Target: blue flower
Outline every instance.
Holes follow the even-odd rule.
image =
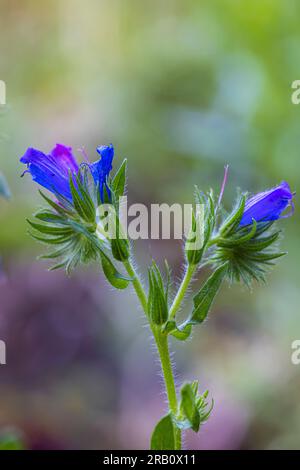
[[[263,221],[273,221],[285,217],[281,214],[286,210],[288,206],[291,206],[293,212],[293,195],[287,182],[283,181],[281,184],[267,191],[259,193],[250,198],[246,203],[244,213],[239,226],[242,226],[252,224],[253,219],[258,222]]]
[[[100,196],[102,203],[104,200],[104,186],[110,199],[111,195],[111,192],[107,184],[107,180],[110,172],[112,169],[112,163],[114,155],[114,148],[112,144],[108,146],[101,146],[97,148],[97,152],[101,155],[101,159],[89,165],[90,169],[96,185],[99,186]]]
[[[62,195],[72,203],[72,196],[70,188],[70,173],[76,175],[79,170],[79,166],[74,157],[71,148],[58,143],[48,155],[34,148],[28,148],[24,155],[21,157],[20,161],[27,165],[27,170],[23,173],[30,173],[33,180],[56,195]],[[103,202],[104,196],[104,185],[110,198],[111,193],[107,183],[108,176],[112,168],[112,162],[114,154],[113,145],[97,147],[97,151],[101,157],[99,160],[91,164],[86,162],[89,167],[95,183],[99,188],[101,201]]]
[[[72,199],[69,182],[69,174],[70,170],[74,174],[78,173],[79,167],[72,153],[72,149],[61,144],[56,144],[53,150],[48,155],[34,148],[28,148],[27,150],[20,160],[22,163],[27,164],[27,170],[25,171],[30,173],[34,181],[55,194],[59,194],[71,201]]]

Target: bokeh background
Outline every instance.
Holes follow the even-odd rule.
[[[0,77],[7,85],[7,105],[0,109],[0,169],[7,177],[13,196],[9,202],[0,200],[0,246],[3,268],[0,289],[0,338],[7,343],[7,365],[0,366],[0,429],[15,430],[29,449],[147,449],[149,434],[166,406],[155,353],[141,312],[131,291],[113,292],[104,279],[98,266],[79,269],[69,279],[61,272],[47,272],[47,263],[35,259],[44,248],[29,238],[25,220],[41,202],[29,176],[20,179],[22,169],[18,160],[29,145],[48,151],[57,141],[70,145],[76,150],[83,145],[93,160],[96,145],[113,142],[116,150],[115,166],[126,156],[129,160],[128,187],[130,202],[191,202],[194,183],[202,189],[219,188],[225,163],[230,163],[230,176],[224,200],[228,209],[233,204],[237,186],[253,192],[287,180],[295,191],[299,190],[300,108],[291,103],[291,83],[300,77],[300,4],[295,0],[225,0],[144,0],[43,0],[2,0],[0,8]],[[195,331],[192,342],[174,345],[178,381],[199,378],[201,390],[209,389],[215,400],[215,410],[198,435],[187,433],[184,446],[193,449],[247,449],[300,448],[300,367],[291,363],[291,342],[300,337],[299,242],[299,212],[296,206],[295,216],[282,222],[285,234],[282,245],[289,253],[270,275],[266,286],[254,286],[253,293],[240,286],[224,285],[207,322]],[[181,245],[176,241],[137,242],[135,255],[143,273],[152,256],[160,263],[167,256],[177,282],[181,275],[183,258]],[[181,314],[187,314],[191,305],[187,302]],[[203,273],[192,288],[199,286]]]

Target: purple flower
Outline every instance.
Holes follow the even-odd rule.
[[[72,201],[69,178],[70,178],[70,173],[76,175],[79,170],[79,166],[72,152],[72,148],[61,144],[57,144],[49,155],[33,148],[28,148],[20,160],[23,163],[27,165],[27,170],[31,175],[33,180],[53,193],[61,195]],[[99,188],[101,201],[103,201],[103,188],[105,184],[110,197],[110,191],[107,185],[107,179],[112,167],[112,163],[114,152],[113,145],[108,146],[102,146],[97,148],[97,152],[101,155],[101,159],[91,164],[87,163],[89,167],[94,180]]]
[[[246,203],[244,213],[239,226],[242,226],[252,224],[253,219],[258,222],[263,221],[273,221],[285,217],[281,215],[289,205],[291,206],[293,211],[293,195],[287,182],[283,181],[281,184],[267,191],[259,193],[250,198]]]
[[[69,174],[70,170],[74,174],[78,173],[79,167],[72,153],[72,149],[61,144],[56,144],[53,150],[48,155],[34,148],[28,148],[24,155],[20,160],[22,163],[27,164],[27,170],[25,171],[31,174],[33,180],[45,188],[54,193],[60,194],[69,200],[72,200],[69,182]]]

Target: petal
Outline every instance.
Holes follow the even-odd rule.
[[[58,165],[56,156],[48,155],[34,148],[28,148],[24,155],[20,159],[21,162],[27,164],[28,172],[31,173],[33,180],[53,193],[57,193],[61,194],[71,200],[71,194],[69,184],[68,170],[65,163]],[[65,162],[64,157],[62,162]]]
[[[285,209],[290,205],[293,195],[287,182],[282,182],[280,185],[267,191],[259,193],[248,200],[246,204],[244,214],[240,223],[240,225],[247,225],[252,223],[252,219],[259,221],[268,221],[277,220]]]
[[[77,173],[79,167],[72,153],[72,148],[66,146],[62,144],[56,144],[50,155],[52,156],[57,166],[59,166],[64,173],[68,175],[68,174],[71,169],[72,173]]]
[[[100,154],[101,158],[99,162],[100,162],[101,171],[107,176],[112,169],[112,162],[114,155],[114,148],[112,144],[108,145],[110,146],[101,146],[97,148],[97,152]]]
[[[103,190],[104,192],[104,185],[105,185],[107,192],[110,198],[110,190],[107,184],[107,178],[109,174],[112,169],[112,162],[114,155],[114,149],[112,143],[108,146],[101,146],[97,148],[97,152],[101,155],[101,159],[89,165],[91,173],[93,177],[95,182],[99,187],[101,201],[103,202],[104,195]]]
[[[37,182],[39,184],[53,193],[57,193],[62,195],[71,201],[72,197],[69,185],[69,180],[60,174],[56,172],[49,171],[49,169],[33,163],[29,165],[29,172],[31,173],[33,181]]]

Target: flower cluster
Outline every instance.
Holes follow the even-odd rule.
[[[29,148],[21,158],[21,162],[28,166],[23,174],[30,173],[34,181],[51,192],[55,197],[55,201],[40,191],[44,200],[48,203],[48,207],[39,211],[34,215],[38,222],[28,221],[33,230],[31,236],[41,242],[51,246],[55,245],[59,248],[41,257],[60,260],[49,269],[65,268],[68,273],[80,262],[87,263],[100,257],[104,273],[108,279],[115,287],[124,288],[128,286],[128,279],[118,272],[107,255],[112,252],[113,256],[119,260],[120,252],[125,259],[129,254],[126,250],[126,241],[122,243],[117,240],[109,240],[99,237],[98,229],[101,225],[97,212],[99,205],[107,202],[114,203],[124,193],[125,182],[126,160],[122,164],[114,178],[110,177],[114,152],[113,145],[101,146],[96,149],[101,158],[93,163],[83,162],[79,165],[74,156],[71,148],[58,143],[48,155],[33,148]]]

